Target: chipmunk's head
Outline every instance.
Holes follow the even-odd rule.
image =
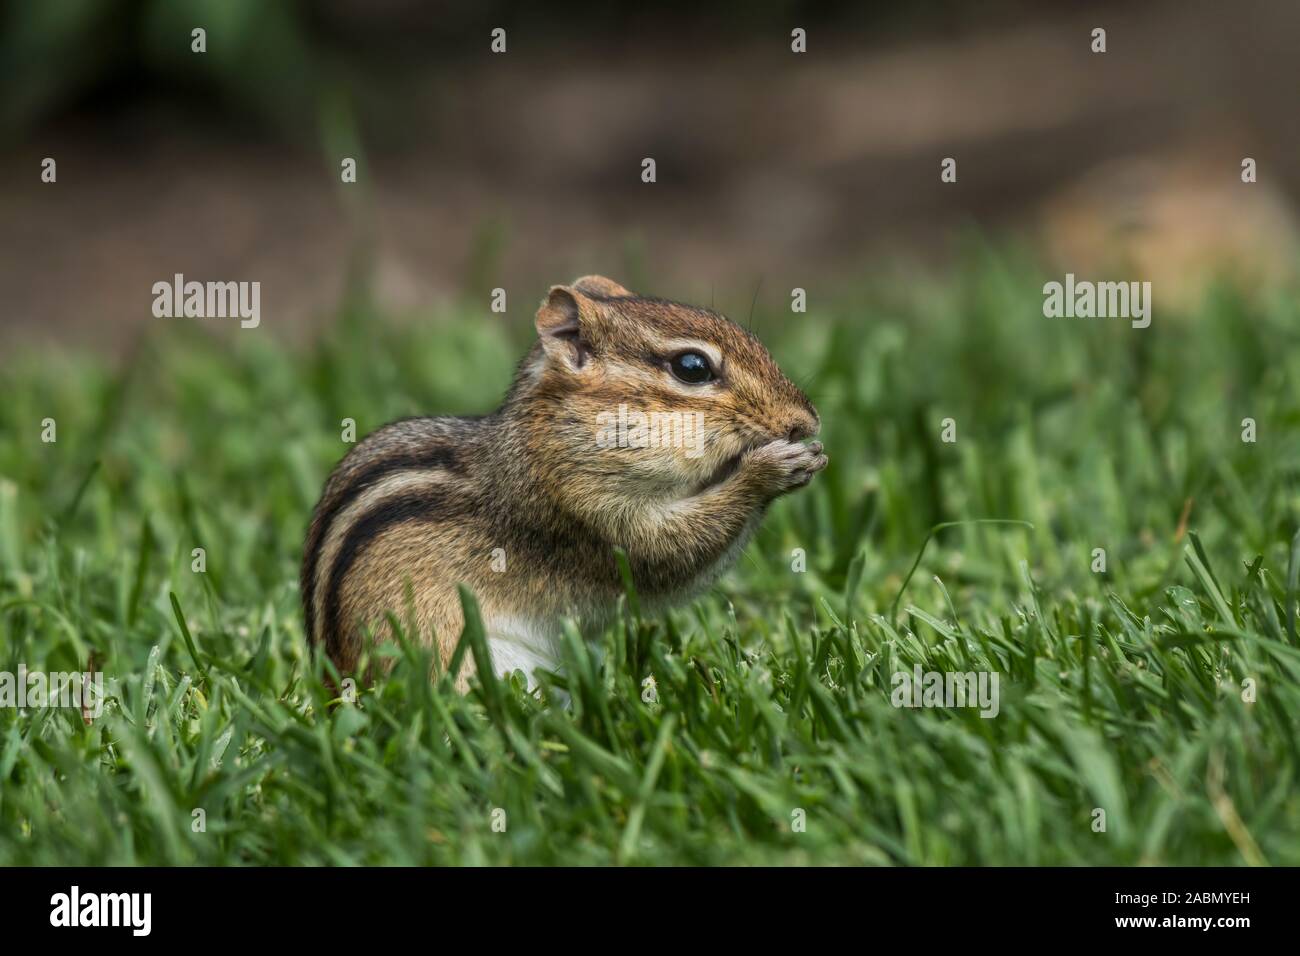
[[[539,342],[521,366],[514,395],[527,398],[536,436],[544,435],[549,448],[539,449],[573,474],[635,493],[667,496],[686,495],[726,476],[745,451],[781,438],[796,442],[816,434],[821,423],[809,399],[782,372],[757,337],[714,311],[636,295],[604,277],[590,276],[551,289],[535,317]]]

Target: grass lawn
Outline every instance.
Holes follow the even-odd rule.
[[[1300,567],[1300,306],[1292,295],[1216,287],[1197,310],[1157,309],[1148,330],[1121,320],[1043,318],[1042,273],[1013,252],[977,249],[943,282],[867,281],[827,302],[812,288],[807,315],[789,315],[781,290],[761,295],[754,326],[819,407],[831,466],[806,490],[779,501],[733,572],[706,596],[665,616],[642,618],[629,598],[621,626],[570,645],[566,708],[529,696],[517,678],[460,697],[427,681],[428,657],[406,647],[389,680],[334,708],[304,641],[296,577],[308,515],[330,466],[344,453],[340,420],[355,418],[359,436],[400,415],[484,412],[496,404],[529,337],[537,289],[512,289],[509,316],[492,315],[485,297],[444,313],[392,317],[349,304],[321,342],[297,348],[276,341],[272,315],[258,329],[213,336],[201,320],[169,320],[128,356],[10,354],[0,373],[0,670],[82,671],[93,653],[110,699],[89,727],[76,709],[0,707],[0,864],[1137,864],[1300,864],[1300,647],[1289,593]],[[999,673],[1000,711],[892,706],[892,674],[922,671]],[[1014,519],[1032,524],[962,524],[936,531],[904,590],[904,581],[936,524],[979,518]],[[45,418],[55,419],[56,442],[40,440]],[[193,572],[193,548],[205,549],[206,572]],[[1255,442],[1242,441],[1244,418],[1255,420]]]

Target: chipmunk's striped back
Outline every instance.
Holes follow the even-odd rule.
[[[394,532],[418,532],[418,525],[451,519],[464,504],[466,467],[456,448],[469,419],[416,418],[395,422],[372,434],[355,447],[334,470],[316,507],[306,541],[301,580],[301,589],[308,639],[325,650],[342,670],[355,660],[357,649],[350,633],[355,623],[346,617],[345,604],[364,606],[370,603],[365,588],[349,587],[348,577],[368,551]]]

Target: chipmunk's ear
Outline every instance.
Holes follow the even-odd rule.
[[[548,358],[564,367],[575,370],[582,368],[590,357],[599,338],[601,317],[598,305],[575,286],[553,286],[536,315],[535,324],[540,340]]]
[[[571,284],[572,288],[594,295],[604,297],[628,297],[634,295],[630,291],[613,281],[605,277],[597,275],[589,275],[577,279]]]

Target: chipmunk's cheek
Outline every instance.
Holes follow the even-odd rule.
[[[698,480],[714,473],[721,464],[731,456],[730,443],[719,440],[718,436],[703,433],[686,443],[683,450],[683,463],[688,473]]]

